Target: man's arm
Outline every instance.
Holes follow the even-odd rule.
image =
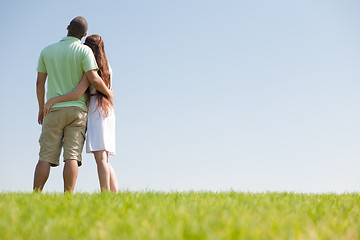
[[[43,110],[44,106],[45,92],[45,84],[47,76],[47,73],[38,72],[37,80],[36,85],[36,91],[38,103],[39,108],[38,119],[38,123],[41,125],[43,121],[44,114]]]
[[[85,73],[85,74],[89,82],[99,91],[107,96],[110,102],[113,102],[113,92],[107,87],[102,79],[101,79],[96,70],[91,70],[86,72]]]

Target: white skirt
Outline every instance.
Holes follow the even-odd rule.
[[[104,150],[110,153],[108,154],[114,157],[115,153],[115,116],[114,109],[110,110],[108,117],[104,118],[104,113],[101,107],[97,110],[97,103],[96,96],[91,96],[90,101],[88,115],[87,127],[86,138],[86,152],[89,153],[96,151]]]

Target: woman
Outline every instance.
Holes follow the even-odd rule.
[[[46,115],[54,103],[74,100],[80,98],[85,92],[86,96],[86,100],[88,107],[88,118],[86,138],[86,150],[93,153],[96,161],[101,191],[107,191],[118,192],[118,188],[117,179],[114,171],[108,160],[109,155],[115,155],[115,116],[113,107],[113,103],[108,100],[105,95],[96,90],[93,86],[89,86],[89,82],[84,74],[82,79],[75,90],[69,93],[49,99],[44,106],[44,114]],[[103,39],[98,35],[89,35],[86,39],[84,44],[90,47],[93,52],[99,69],[98,73],[108,88],[111,89],[111,79],[112,73],[105,54]]]

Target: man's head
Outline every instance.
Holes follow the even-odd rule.
[[[86,36],[88,27],[87,21],[82,17],[80,16],[75,18],[74,18],[70,23],[67,28],[68,32],[68,36],[76,37],[77,38],[81,40],[82,38],[82,37]]]

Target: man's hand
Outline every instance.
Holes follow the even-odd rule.
[[[44,116],[44,112],[43,109],[40,109],[38,115],[38,122],[41,126],[42,125]]]
[[[114,93],[112,89],[109,89],[109,96],[108,94],[107,98],[113,105],[114,96]]]
[[[93,86],[97,90],[107,96],[109,101],[113,102],[113,92],[107,87],[102,79],[101,79],[96,70],[92,70],[85,72],[85,74],[88,80]]]
[[[36,91],[38,103],[39,108],[38,119],[38,123],[41,125],[43,121],[44,114],[43,112],[45,93],[45,84],[47,76],[47,74],[46,73],[38,72],[37,80],[36,85]]]

